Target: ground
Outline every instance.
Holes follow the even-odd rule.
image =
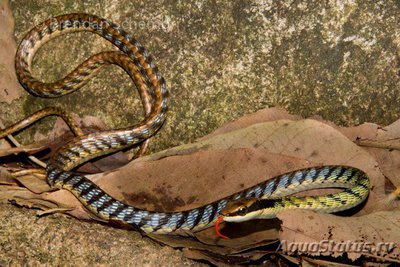
[[[156,266],[162,264],[170,266],[202,266],[204,265],[185,258],[180,252],[169,247],[162,247],[147,238],[143,238],[138,232],[117,229],[93,223],[77,222],[76,220],[61,216],[35,217],[35,210],[5,205],[0,205],[0,215],[1,219],[0,232],[0,266],[16,266],[21,265],[36,266],[44,264],[54,266],[72,265],[77,266],[111,265],[118,266]]]

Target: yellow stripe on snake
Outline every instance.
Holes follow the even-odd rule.
[[[153,61],[142,45],[118,25],[96,16],[84,14],[68,14],[49,19],[31,30],[20,43],[16,56],[16,72],[21,85],[32,94],[43,97],[58,97],[73,92],[81,87],[106,64],[116,64],[123,68],[130,76],[138,89],[145,111],[145,117],[142,122],[135,126],[84,135],[67,114],[56,108],[46,108],[0,132],[0,139],[48,115],[61,115],[71,127],[76,136],[65,145],[56,151],[47,164],[47,181],[52,186],[69,190],[93,213],[103,219],[120,221],[136,227],[146,232],[161,233],[169,233],[180,229],[194,231],[213,225],[220,215],[226,221],[241,221],[259,218],[274,218],[278,212],[287,209],[299,208],[325,212],[335,212],[351,208],[363,202],[369,194],[369,179],[365,173],[355,168],[343,166],[329,166],[299,170],[279,176],[227,197],[201,207],[181,212],[153,212],[122,203],[108,194],[87,178],[71,171],[76,167],[92,159],[136,145],[141,144],[141,149],[138,154],[142,154],[148,143],[149,138],[155,134],[163,124],[166,117],[168,93],[165,82]],[[31,63],[37,49],[50,39],[61,34],[78,31],[88,31],[100,35],[116,46],[120,51],[103,52],[92,56],[61,80],[51,83],[42,83],[31,76]],[[289,195],[308,189],[329,187],[345,188],[338,193],[319,196],[297,197]]]

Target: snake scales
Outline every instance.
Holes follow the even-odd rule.
[[[194,231],[210,226],[215,222],[220,214],[224,215],[227,221],[238,221],[256,218],[272,218],[282,209],[303,208],[326,212],[334,212],[354,207],[365,200],[369,192],[369,179],[365,173],[355,168],[343,166],[329,166],[300,170],[279,176],[225,198],[201,207],[181,212],[156,212],[144,210],[125,204],[115,199],[85,177],[71,171],[77,166],[94,158],[115,152],[131,146],[141,144],[140,155],[147,146],[149,138],[157,132],[162,125],[166,117],[168,93],[165,82],[153,61],[142,45],[118,25],[96,16],[84,14],[68,14],[49,19],[32,29],[20,43],[16,56],[16,72],[21,85],[32,94],[43,97],[58,97],[73,92],[81,87],[106,64],[117,64],[129,74],[138,89],[145,111],[145,118],[136,126],[84,135],[67,114],[56,108],[46,108],[7,128],[0,131],[0,138],[19,130],[45,116],[57,114],[63,117],[77,136],[56,151],[49,161],[46,169],[48,183],[55,187],[69,190],[92,212],[103,219],[120,221],[136,227],[146,232],[161,233],[173,232],[179,229]],[[91,57],[62,79],[52,83],[42,83],[31,76],[31,63],[37,49],[49,40],[65,32],[87,31],[95,33],[105,38],[117,47],[119,51],[102,52]],[[333,187],[345,188],[341,192],[322,196],[294,197],[288,195],[312,188],[324,188]],[[240,201],[257,198],[257,200],[243,206]]]

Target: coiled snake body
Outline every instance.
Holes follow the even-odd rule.
[[[365,200],[369,192],[369,179],[365,173],[355,168],[343,166],[328,166],[301,170],[279,176],[233,195],[201,207],[182,212],[155,212],[139,209],[116,200],[84,176],[70,171],[77,166],[94,158],[115,152],[141,143],[140,155],[145,150],[149,139],[162,125],[166,117],[168,93],[165,82],[153,61],[142,45],[118,25],[96,16],[84,14],[68,14],[49,19],[30,31],[21,42],[16,55],[16,71],[20,82],[26,90],[40,97],[57,97],[73,92],[82,86],[106,64],[118,64],[131,76],[140,94],[145,111],[145,119],[137,126],[84,135],[74,124],[69,115],[56,108],[48,108],[40,111],[0,132],[0,138],[10,134],[45,116],[56,114],[64,118],[77,136],[62,147],[52,156],[47,166],[47,180],[50,185],[69,190],[92,212],[103,219],[121,221],[137,227],[146,232],[161,233],[173,232],[179,229],[195,231],[212,225],[221,213],[230,221],[257,218],[270,218],[283,209],[296,208],[303,208],[327,212],[334,212],[354,207]],[[118,47],[120,51],[102,52],[91,57],[62,79],[52,83],[43,83],[32,77],[30,68],[35,51],[48,40],[63,33],[76,31],[91,31],[103,37]],[[294,193],[312,188],[324,188],[326,187],[338,187],[346,189],[338,193],[320,196],[304,197],[286,196]],[[261,199],[254,205],[245,205],[245,209],[239,207],[231,208],[231,203],[250,198]],[[248,215],[257,213],[254,217]]]

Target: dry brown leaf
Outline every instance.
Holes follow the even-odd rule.
[[[186,257],[195,260],[201,260],[206,261],[216,266],[223,267],[228,267],[233,265],[230,259],[222,254],[217,254],[212,255],[212,253],[208,253],[203,251],[199,251],[194,249],[185,248],[182,250],[185,256]]]
[[[245,115],[231,122],[226,123],[217,129],[213,132],[203,137],[198,139],[197,141],[201,141],[217,135],[245,128],[251,125],[258,123],[263,123],[271,121],[286,120],[299,120],[303,118],[300,116],[289,114],[286,110],[279,108],[266,108],[268,109],[263,109],[253,113]]]
[[[264,250],[252,249],[255,247],[265,247],[272,244],[276,244],[276,238],[272,241],[265,240],[264,242],[260,242],[256,244],[248,244],[244,246],[240,246],[246,244],[245,238],[241,240],[237,238],[233,239],[238,242],[220,242],[219,245],[195,241],[195,239],[172,235],[150,235],[151,238],[157,241],[175,248],[184,248],[185,256],[193,259],[204,260],[215,264],[218,266],[222,266],[226,263],[234,264],[242,264],[257,260],[269,253],[275,253],[275,248]],[[195,237],[198,237],[197,233]],[[258,232],[260,234],[264,233]]]
[[[58,206],[53,202],[45,200],[41,195],[36,194],[25,188],[17,186],[10,186],[0,185],[0,202],[5,203],[12,201],[22,206],[33,207],[42,209],[55,208]]]
[[[66,213],[72,210],[70,209],[72,208],[55,208],[53,209],[48,209],[44,211],[40,211],[36,214],[39,216],[42,216],[50,214],[61,213]]]
[[[400,120],[397,120],[388,126],[384,127],[371,123],[365,123],[361,125],[352,127],[336,127],[333,123],[325,121],[324,122],[336,128],[351,140],[356,142],[358,144],[365,150],[372,155],[379,164],[379,167],[383,174],[392,182],[393,186],[392,191],[396,187],[400,187]]]
[[[335,257],[342,256],[345,252],[350,260],[355,260],[364,255],[369,254],[382,257],[389,261],[394,260],[399,260],[400,254],[400,249],[399,245],[400,237],[400,211],[385,211],[377,212],[358,217],[341,217],[330,214],[321,214],[306,210],[290,210],[279,213],[278,217],[282,222],[282,232],[280,233],[281,247],[284,252],[291,253],[306,254],[316,256],[331,256]],[[380,250],[376,249],[383,243]]]
[[[14,178],[18,181],[28,189],[33,192],[39,194],[46,192],[52,191],[55,190],[51,188],[45,179],[45,175],[43,174],[32,174],[28,175],[25,175],[21,177]]]
[[[329,121],[325,120],[319,116],[313,116],[308,119],[313,119],[326,124],[334,128],[339,131],[352,141],[354,141],[358,139],[374,139],[376,138],[378,133],[377,132],[380,127],[379,125],[372,123],[364,123],[360,125],[347,127],[343,127],[335,125],[334,123]]]
[[[6,169],[0,166],[0,184],[16,185],[16,181],[10,172]]]
[[[255,220],[246,222],[238,224],[226,224],[219,229],[221,233],[229,235],[229,239],[220,239],[215,233],[213,228],[209,228],[194,234],[195,237],[200,241],[205,244],[222,246],[226,248],[231,248],[230,254],[242,252],[257,246],[262,246],[274,243],[279,237],[279,232],[280,224],[278,220]]]
[[[294,121],[303,119],[301,116],[289,114],[286,110],[279,108],[266,108],[251,114],[248,114],[231,122],[226,123],[210,134],[203,137],[197,141],[201,141],[213,136],[247,127],[254,124],[280,120],[289,120]],[[338,130],[339,131],[352,141],[359,139],[375,139],[378,133],[377,133],[379,126],[373,123],[365,123],[357,126],[349,127],[341,127],[336,125],[332,122],[323,119],[319,116],[313,116],[308,119],[312,119],[326,124]]]
[[[223,246],[222,244],[218,245],[199,242],[195,239],[181,236],[177,235],[165,235],[149,234],[148,236],[157,241],[175,248],[188,248],[195,249],[201,251],[206,251],[224,255],[234,255],[242,253],[245,253],[248,249],[254,247],[244,246],[239,246],[235,247],[231,246]],[[276,238],[274,241],[268,240],[261,242],[256,245],[260,246],[264,246],[272,244],[276,244]],[[232,242],[231,245],[235,245]]]
[[[71,210],[67,212],[67,213],[79,219],[88,220],[97,218],[93,216],[80,204],[79,200],[68,191],[66,190],[58,190],[56,191],[42,194],[42,198],[45,200],[55,203],[57,203],[57,208],[67,208]]]
[[[264,256],[273,252],[258,251],[254,251],[251,253],[247,253],[231,255],[218,254],[211,252],[206,252],[193,249],[184,248],[183,251],[184,255],[188,258],[196,260],[201,260],[209,262],[217,266],[239,266],[243,264],[248,264],[254,261],[258,260]]]
[[[377,137],[379,128],[380,128],[377,124],[369,123],[364,123],[362,124],[357,126],[349,127],[338,127],[338,130],[342,133],[348,138],[352,141],[355,141],[359,139],[374,139]]]
[[[301,266],[306,267],[322,266],[325,267],[356,267],[360,265],[352,264],[345,264],[342,262],[334,262],[326,260],[316,259],[311,258],[307,257],[301,257]]]
[[[362,147],[371,154],[377,161],[382,172],[392,183],[396,187],[400,187],[400,150],[396,149],[387,149],[376,147],[366,146]],[[398,120],[388,126],[378,130],[376,139],[366,139],[372,141],[381,145],[383,144],[388,147],[395,145],[400,146],[400,120]]]

